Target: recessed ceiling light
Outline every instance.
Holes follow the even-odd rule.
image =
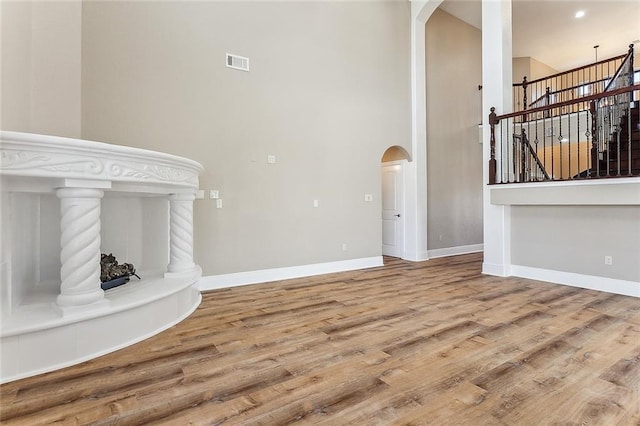
[[[575,18],[581,18],[585,16],[585,11],[581,10],[579,11],[577,11],[575,15]]]

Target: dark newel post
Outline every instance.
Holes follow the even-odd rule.
[[[591,166],[590,170],[594,170],[593,171],[592,175],[598,174],[598,144],[597,121],[597,110],[596,101],[592,100],[590,103],[591,125],[592,142],[591,153]]]
[[[499,121],[495,112],[495,107],[491,107],[491,112],[489,116],[490,132],[490,149],[489,172],[489,184],[496,184],[496,173],[497,165],[495,157],[495,126]]]
[[[546,89],[545,98],[546,96],[546,104],[547,106],[550,105],[550,95],[551,95],[549,86],[547,86]],[[545,110],[545,117],[550,117],[552,112],[551,109],[547,109],[549,110]]]
[[[545,92],[546,100],[546,105],[549,105],[550,103],[550,88],[548,85],[546,88],[546,94]]]
[[[520,143],[521,141],[520,154],[520,169],[519,182],[526,182],[526,156],[527,152],[526,152],[525,148],[527,144],[527,140],[525,130],[524,128],[521,128],[521,136]]]

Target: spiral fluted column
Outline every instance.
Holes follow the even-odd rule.
[[[170,262],[167,269],[168,273],[177,273],[193,271],[195,267],[193,256],[193,202],[195,198],[195,193],[178,193],[169,195],[170,207]]]
[[[90,188],[61,188],[56,190],[56,195],[60,199],[61,219],[61,282],[60,293],[57,298],[57,304],[62,307],[85,305],[103,300],[105,294],[100,285],[100,223],[101,200],[103,196],[103,190]]]

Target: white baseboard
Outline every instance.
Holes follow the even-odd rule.
[[[482,267],[482,273],[488,275],[496,276],[501,277],[507,277],[511,275],[509,271],[509,265],[499,264],[495,264],[483,262]]]
[[[428,253],[425,249],[425,251],[405,251],[402,257],[403,260],[413,261],[414,262],[418,262],[425,261],[429,259]]]
[[[439,249],[428,250],[428,256],[430,259],[442,257],[459,255],[464,254],[480,252],[484,250],[484,244],[475,244],[473,245],[467,245],[463,246],[451,247]]]
[[[640,282],[628,281],[588,275],[529,267],[516,265],[511,265],[511,275],[524,278],[532,279],[582,288],[635,297],[640,297]]]
[[[383,266],[383,260],[382,256],[375,256],[375,257],[352,259],[348,260],[271,269],[259,270],[235,273],[207,276],[201,278],[199,288],[203,291],[260,283],[332,273],[361,269]]]

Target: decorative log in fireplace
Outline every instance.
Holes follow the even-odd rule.
[[[134,276],[140,279],[136,272],[134,265],[129,263],[119,264],[115,256],[111,253],[108,254],[102,253],[100,263],[101,269],[101,273],[100,277],[101,281],[101,289],[106,290],[125,284],[129,281],[131,276]]]

